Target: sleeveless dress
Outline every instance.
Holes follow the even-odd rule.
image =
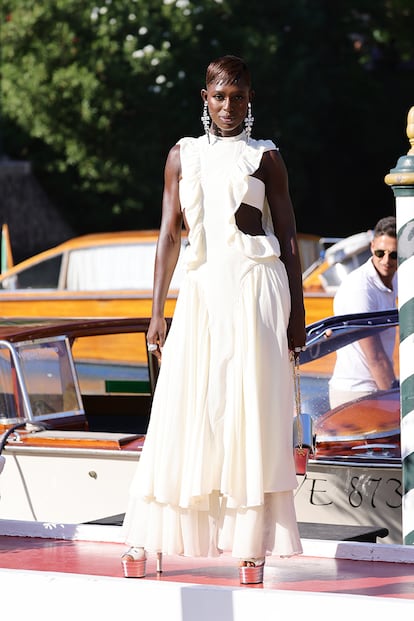
[[[293,385],[286,334],[290,311],[290,296],[286,270],[279,257],[281,248],[274,234],[267,204],[263,204],[263,225],[266,235],[252,236],[240,232],[235,223],[235,214],[248,189],[248,177],[258,169],[264,152],[276,148],[272,141],[248,140],[244,132],[238,136],[227,138],[185,138],[179,141],[182,172],[179,198],[189,226],[189,245],[185,251],[186,275],[180,289],[173,320],[165,345],[144,448],[131,486],[129,503],[123,525],[126,543],[153,552],[191,556],[214,556],[226,550],[238,558],[255,558],[271,555],[288,556],[302,552],[294,508],[293,490],[297,485],[292,449]]]

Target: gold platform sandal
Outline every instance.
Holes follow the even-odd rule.
[[[263,583],[264,568],[265,562],[265,558],[260,558],[258,559],[245,559],[240,561],[239,568],[240,585],[254,584],[258,584]]]
[[[124,572],[124,577],[133,578],[143,578],[146,574],[146,564],[147,556],[143,547],[132,547],[121,557],[121,561]],[[157,555],[157,573],[162,573],[162,554],[160,551]]]

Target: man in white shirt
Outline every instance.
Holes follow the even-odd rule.
[[[392,216],[381,219],[375,227],[371,244],[372,255],[367,262],[349,274],[341,284],[334,298],[334,315],[342,315],[359,312],[377,311],[395,308],[397,295],[397,252],[396,219]],[[393,367],[393,353],[395,342],[395,328],[389,328],[379,334],[368,337],[337,350],[337,358],[333,374],[329,384],[330,403],[332,408],[346,402],[366,395],[378,390],[388,390],[396,380]]]

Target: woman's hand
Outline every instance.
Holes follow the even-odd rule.
[[[304,323],[302,317],[302,313],[299,313],[299,316],[295,316],[295,314],[291,314],[287,332],[288,340],[288,344],[289,350],[293,352],[295,356],[295,358],[299,356],[300,352],[306,348],[306,331]]]
[[[157,358],[159,362],[161,362],[162,350],[164,346],[167,332],[167,326],[166,321],[164,317],[153,317],[150,322],[147,334],[147,343],[148,351]]]

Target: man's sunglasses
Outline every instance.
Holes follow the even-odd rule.
[[[390,251],[381,249],[377,249],[373,251],[376,257],[381,258],[383,258],[386,253],[388,254],[390,259],[395,260],[397,260],[398,256],[398,255],[397,251]]]

